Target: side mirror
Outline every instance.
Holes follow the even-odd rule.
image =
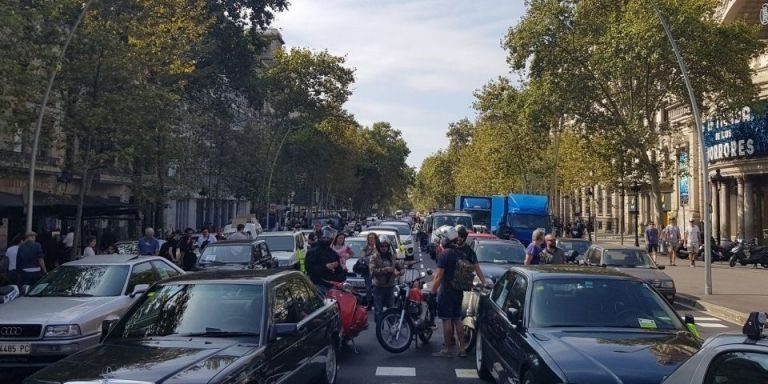
[[[288,337],[297,335],[299,331],[297,323],[278,323],[273,326],[273,333],[274,337]]]
[[[148,291],[150,285],[146,284],[137,284],[134,288],[132,292],[129,294],[130,298],[135,298],[135,297]]]
[[[512,324],[514,329],[517,329],[519,325],[520,321],[520,312],[517,308],[511,307],[509,308],[508,308],[506,312],[508,319]]]
[[[102,321],[101,328],[101,332],[100,341],[103,341],[112,329],[117,323],[120,319],[106,319]]]

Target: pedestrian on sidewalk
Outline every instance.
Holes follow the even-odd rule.
[[[92,236],[90,236],[87,240],[87,242],[88,246],[84,249],[83,254],[83,258],[93,256],[97,255],[96,254],[95,250],[97,241],[96,242],[96,237]]]
[[[655,223],[651,221],[648,226],[645,230],[645,238],[647,246],[648,251],[651,256],[655,264],[657,261],[657,253],[659,249],[659,234],[658,230],[655,225]]]
[[[681,233],[679,228],[676,223],[676,218],[671,218],[667,227],[663,230],[662,237],[665,242],[665,248],[667,249],[669,258],[669,265],[676,266],[677,251],[679,246],[681,242]]]
[[[690,266],[695,268],[695,261],[698,254],[700,243],[700,231],[694,219],[690,219],[689,225],[685,232],[685,243],[689,256]]]
[[[26,233],[24,242],[19,246],[17,254],[17,261],[16,268],[19,274],[20,285],[34,285],[38,280],[44,276],[47,272],[44,260],[44,254],[41,245],[36,242],[37,233],[33,232]]]
[[[138,240],[138,246],[139,254],[142,255],[157,256],[160,248],[159,241],[154,237],[155,233],[153,228],[147,227],[144,232],[145,236]]]

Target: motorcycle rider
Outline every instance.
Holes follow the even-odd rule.
[[[394,298],[393,289],[396,283],[396,278],[403,270],[402,264],[398,263],[391,249],[391,244],[387,241],[380,241],[376,237],[376,248],[379,251],[371,254],[370,269],[370,273],[372,277],[375,320],[378,322],[385,307],[392,307]]]
[[[306,266],[308,275],[316,287],[319,293],[324,297],[327,291],[333,286],[332,282],[343,282],[346,278],[346,273],[340,261],[338,253],[331,248],[332,243],[336,232],[329,226],[324,226],[321,231],[321,237],[315,247],[310,249],[306,257]]]
[[[454,228],[450,227],[446,229],[441,228],[439,234],[445,250],[439,258],[437,264],[437,268],[431,289],[432,294],[437,296],[437,315],[443,322],[443,333],[444,343],[442,349],[433,355],[440,357],[453,357],[453,340],[458,340],[459,344],[458,357],[467,357],[463,326],[461,322],[461,313],[464,291],[454,288],[451,283],[457,270],[460,258],[468,261],[475,266],[475,273],[480,280],[484,282],[485,278],[478,262],[476,254],[467,243],[468,231],[464,226],[459,225]],[[453,339],[454,327],[456,332],[456,338]]]

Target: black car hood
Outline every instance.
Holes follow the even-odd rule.
[[[179,384],[206,383],[216,375],[242,357],[257,348],[257,342],[252,344],[223,339],[175,338],[134,342],[106,343],[71,356],[52,365],[36,373],[32,378],[38,381],[62,383],[69,381],[86,381],[110,379],[120,379],[168,384]]]
[[[564,373],[568,382],[599,384],[658,384],[700,348],[701,342],[686,332],[668,333],[647,331],[617,330],[575,330],[571,331],[538,329],[531,332],[534,338]]]

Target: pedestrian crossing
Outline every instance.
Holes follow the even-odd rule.
[[[417,367],[401,367],[377,366],[375,375],[378,377],[417,377]],[[456,379],[479,379],[476,369],[455,369],[454,371]]]
[[[717,318],[711,317],[695,317],[696,325],[703,328],[728,328],[728,325],[723,324],[723,320]]]

